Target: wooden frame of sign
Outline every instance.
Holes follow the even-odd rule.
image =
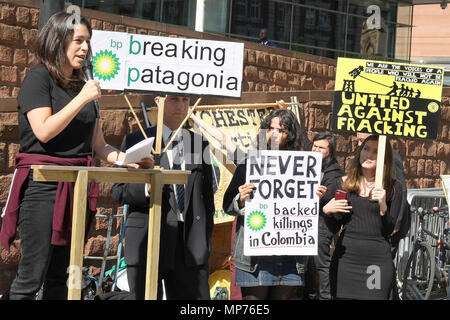
[[[157,300],[159,251],[162,191],[163,184],[186,184],[190,171],[150,169],[110,168],[67,166],[57,166],[33,165],[33,180],[38,181],[57,182],[62,181],[75,182],[73,206],[70,262],[68,286],[68,300],[81,300],[81,288],[86,217],[88,183],[93,181],[97,182],[130,183],[150,183],[152,187],[150,200],[147,259],[145,300]]]

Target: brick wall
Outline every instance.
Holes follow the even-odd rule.
[[[408,188],[440,187],[439,174],[448,174],[450,166],[450,88],[445,88],[439,133],[437,141],[395,139],[391,142],[403,158]],[[300,104],[301,124],[308,130],[308,134],[311,139],[317,132],[330,129],[332,102],[333,91],[316,91],[266,92],[251,92],[243,93],[242,100],[238,101],[226,99],[205,99],[201,101],[203,105],[242,103],[272,103],[276,100],[283,99],[288,102],[291,96],[296,96]],[[2,98],[0,102],[0,209],[4,207],[8,194],[9,186],[12,178],[15,155],[18,151],[18,134],[16,104],[16,98]],[[101,119],[106,141],[118,148],[124,135],[138,129],[137,124],[123,97],[119,95],[111,95],[100,98],[101,114]],[[215,270],[225,262],[230,250],[231,222],[215,226],[213,237],[213,254],[210,261],[211,271]],[[12,278],[19,259],[19,248],[20,240],[15,240],[10,253],[0,248],[0,293]],[[106,242],[107,218],[98,219],[89,237],[85,250],[86,255],[102,256]],[[356,144],[352,134],[340,133],[337,136],[337,157],[341,165],[345,168],[351,156],[356,149]],[[123,208],[114,204],[110,196],[111,184],[101,184],[99,202],[99,213],[109,215],[121,213]],[[130,95],[129,99],[139,119],[143,119],[139,106],[141,101],[150,104],[154,96],[148,95]],[[116,254],[119,237],[120,220],[115,220],[112,229],[112,236],[110,248],[110,255]],[[91,267],[92,274],[99,273],[99,263],[91,260],[86,260],[85,265]],[[100,166],[109,166],[106,162]]]

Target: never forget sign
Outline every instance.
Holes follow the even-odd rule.
[[[154,92],[164,92],[176,94],[188,94],[204,96],[215,96],[240,98],[242,80],[244,43],[193,39],[165,37],[93,30],[92,42],[94,77],[99,80],[102,89],[123,90],[140,90]]]
[[[248,154],[246,183],[253,183],[256,187],[252,198],[246,201],[245,210],[244,254],[249,256],[280,255],[317,255],[317,248],[319,205],[319,198],[316,192],[320,183],[322,158],[321,153],[316,152],[267,150],[250,150]]]

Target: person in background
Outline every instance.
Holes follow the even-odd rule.
[[[83,61],[91,57],[90,40],[93,32],[88,20],[81,16],[75,20],[72,13],[60,12],[52,16],[38,35],[35,46],[36,65],[27,73],[18,95],[18,113],[20,149],[15,161],[15,172],[8,199],[3,216],[0,242],[7,251],[16,234],[16,225],[19,231],[21,256],[16,276],[3,299],[20,300],[34,300],[42,286],[42,299],[49,300],[66,299],[68,290],[66,285],[70,254],[70,246],[72,211],[73,183],[65,182],[42,182],[34,181],[31,165],[90,166],[93,160],[91,156],[93,152],[99,158],[110,163],[124,158],[125,154],[106,143],[100,125],[96,120],[94,101],[101,96],[99,82],[94,80],[85,82],[82,67]],[[91,184],[89,192],[89,211],[93,219],[96,209],[96,200],[98,196],[98,185]],[[154,164],[151,155],[139,164],[129,164],[134,168],[149,168]]]
[[[211,161],[209,157],[209,144],[199,135],[189,130],[182,129],[178,134],[160,160],[161,167],[167,169],[191,171],[186,185],[163,185],[162,201],[158,293],[158,299],[162,299],[163,280],[167,300],[210,300],[210,294],[208,282],[209,270],[208,262],[212,246],[212,235],[214,224],[214,196]],[[119,205],[128,204],[129,208],[125,230],[125,260],[130,291],[137,300],[145,299],[145,293],[149,201],[151,193],[151,186],[147,184],[118,184],[113,185],[111,192],[113,198]],[[185,96],[167,95],[155,97],[155,102],[159,105],[164,105],[162,140],[163,148],[167,145],[186,116],[189,108],[190,97]],[[121,149],[126,150],[145,138],[139,130],[124,137]],[[144,129],[148,137],[155,137],[157,126]]]
[[[259,37],[260,39],[259,44],[266,45],[266,46],[279,47],[277,44],[272,42],[268,40],[268,29],[266,28],[262,28],[260,31]]]
[[[335,156],[336,146],[336,140],[333,134],[327,131],[323,131],[315,135],[313,139],[313,146],[312,151],[321,152],[323,157],[322,164],[322,175],[321,186],[325,186],[326,190],[325,194],[320,200],[319,224],[318,235],[318,255],[314,257],[314,261],[319,277],[319,300],[331,300],[329,277],[329,270],[331,258],[330,252],[334,234],[339,231],[333,229],[333,224],[329,222],[329,217],[324,214],[322,210],[324,206],[334,197],[336,180],[342,177],[344,173]]]
[[[340,299],[366,299],[385,300],[389,299],[394,277],[394,266],[391,255],[390,237],[395,227],[402,201],[402,186],[393,176],[394,170],[394,164],[391,145],[388,140],[386,144],[382,187],[375,187],[375,177],[378,146],[378,136],[370,135],[358,148],[345,176],[336,180],[336,188],[347,192],[345,199],[331,199],[323,208],[323,213],[331,217],[336,229],[341,227],[340,235],[333,254],[330,269],[330,284],[332,297]]]
[[[255,188],[254,184],[246,184],[246,161],[238,165],[224,196],[223,207],[226,213],[238,217],[236,224],[236,232],[233,253],[236,271],[235,276],[235,285],[241,288],[243,300],[260,300],[269,299],[284,300],[290,298],[296,287],[303,286],[303,275],[301,271],[304,267],[304,257],[284,256],[244,256],[243,250],[245,207],[245,201],[251,194]],[[291,111],[284,109],[280,109],[272,111],[262,122],[259,133],[265,135],[268,150],[273,145],[278,145],[280,150],[293,150],[297,151],[302,149],[300,137],[301,129],[295,116]]]

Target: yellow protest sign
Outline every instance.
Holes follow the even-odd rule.
[[[365,133],[409,138],[436,139],[441,109],[441,101],[443,82],[444,68],[400,63],[344,58],[338,58],[333,105],[332,126],[333,130]]]

